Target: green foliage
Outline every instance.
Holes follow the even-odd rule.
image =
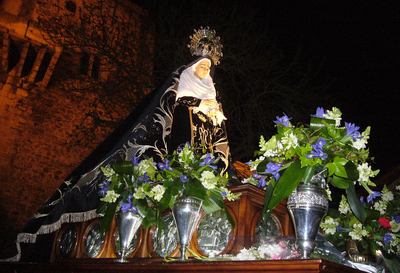
[[[237,198],[241,194],[234,194],[229,191],[227,187],[229,177],[222,173],[218,168],[217,164],[219,159],[214,157],[213,153],[208,153],[203,145],[191,147],[189,144],[185,144],[183,148],[175,151],[170,155],[164,155],[165,159],[165,167],[158,173],[158,178],[164,182],[165,191],[159,205],[163,210],[167,206],[172,208],[174,199],[182,195],[194,197],[202,201],[202,208],[207,214],[218,210],[224,209],[230,222],[234,228],[235,224],[224,204],[224,199],[233,200]]]
[[[129,210],[138,213],[142,218],[142,227],[147,228],[157,224],[160,230],[162,226],[161,215],[167,209],[173,207],[175,200],[181,196],[190,196],[201,200],[203,210],[208,213],[223,209],[226,213],[229,221],[235,228],[235,223],[225,206],[224,199],[235,200],[240,194],[232,194],[227,187],[229,177],[217,169],[218,158],[214,157],[212,153],[208,153],[204,146],[191,147],[187,144],[181,149],[177,150],[171,155],[164,155],[165,162],[158,164],[158,168],[151,158],[140,161],[135,157],[102,169],[106,181],[100,184],[101,203],[97,212],[103,216],[101,223],[101,232],[105,233],[116,213],[120,208],[123,212]]]
[[[126,160],[122,162],[116,163],[109,167],[101,168],[106,181],[100,184],[100,188],[101,204],[97,210],[98,214],[103,215],[101,222],[101,233],[106,232],[119,208],[123,211],[131,210],[139,214],[143,220],[141,225],[144,229],[157,224],[157,204],[163,193],[164,189],[160,181],[156,181],[156,168],[151,158],[139,162],[135,157],[131,160]]]
[[[277,117],[276,124],[277,133],[267,141],[261,135],[260,140],[260,150],[255,152],[256,160],[250,162],[251,166],[256,169],[258,174],[269,178],[260,177],[261,181],[266,181],[266,191],[264,212],[266,216],[280,201],[284,199],[302,182],[306,184],[310,182],[314,174],[321,173],[326,177],[329,184],[341,189],[347,189],[348,195],[357,216],[365,220],[366,215],[354,193],[354,185],[356,181],[366,188],[368,192],[372,192],[368,186],[373,184],[369,178],[376,175],[377,171],[371,171],[366,164],[368,157],[368,152],[365,148],[369,134],[369,128],[361,134],[356,130],[360,128],[348,123],[345,128],[340,126],[341,114],[340,110],[334,107],[330,112],[318,107],[316,115],[311,117],[309,126],[302,124],[296,127],[291,124],[291,119],[285,115],[281,117]]]
[[[400,204],[399,200],[400,194],[400,187],[397,187],[395,191],[390,192],[385,185],[379,194],[375,193],[374,197],[370,196],[367,203],[363,204],[356,195],[354,186],[351,182],[346,191],[347,200],[343,195],[338,210],[331,208],[321,225],[325,237],[335,245],[339,249],[345,250],[343,242],[352,240],[356,242],[360,253],[365,249],[370,249],[373,256],[379,250],[382,254],[386,264],[392,272],[400,267],[400,263],[396,255],[400,250]]]
[[[294,189],[296,188],[303,178],[304,174],[305,174],[306,168],[300,168],[300,161],[296,161],[288,167],[278,181],[275,182],[275,186],[273,191],[271,200],[268,203],[268,209],[271,210],[277,206],[281,201],[291,194]],[[269,184],[273,186],[273,183]]]
[[[349,201],[349,203],[351,210],[357,218],[362,223],[364,223],[367,217],[367,213],[365,209],[362,204],[358,198],[356,194],[354,184],[353,186],[352,182],[346,190],[347,197]]]

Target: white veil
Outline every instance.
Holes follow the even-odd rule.
[[[194,97],[202,100],[207,99],[216,101],[216,92],[213,81],[208,71],[207,75],[202,79],[195,76],[195,70],[199,63],[204,60],[208,61],[211,67],[211,61],[207,58],[202,58],[194,64],[183,71],[180,78],[179,86],[178,86],[176,99],[183,97]],[[210,117],[214,125],[221,125],[221,122],[226,119],[221,110],[220,107],[214,108],[207,107],[200,104],[199,106],[193,108],[193,112],[196,113],[200,111]]]
[[[213,81],[208,71],[207,75],[202,79],[195,76],[195,70],[199,63],[204,60],[208,61],[211,67],[211,61],[206,58],[202,58],[196,62],[196,63],[189,67],[184,70],[181,75],[179,85],[177,91],[177,99],[181,97],[194,97],[200,99],[216,99],[216,92]]]

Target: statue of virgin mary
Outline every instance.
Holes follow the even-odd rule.
[[[4,261],[15,261],[34,262],[49,261],[52,247],[52,233],[59,229],[63,223],[85,221],[98,217],[96,211],[100,203],[98,192],[98,184],[104,181],[104,177],[101,168],[131,158],[135,156],[139,158],[152,158],[156,162],[163,162],[163,155],[171,153],[181,145],[187,142],[194,144],[205,144],[208,149],[216,153],[220,158],[221,170],[225,171],[230,165],[230,156],[228,142],[224,123],[226,119],[222,111],[221,104],[217,102],[217,94],[212,77],[214,66],[219,63],[219,59],[222,55],[219,39],[213,30],[201,28],[191,38],[190,49],[194,58],[189,64],[179,67],[164,81],[149,94],[137,108],[133,110],[125,120],[69,175],[59,188],[46,202],[29,221],[17,237],[15,247],[8,252],[6,258],[0,257]]]

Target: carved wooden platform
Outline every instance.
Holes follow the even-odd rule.
[[[248,248],[254,244],[255,232],[256,226],[261,216],[263,206],[265,191],[248,183],[229,187],[233,193],[242,192],[240,198],[234,201],[226,201],[225,203],[233,218],[236,224],[236,228],[232,232],[228,244],[220,254],[236,254],[244,247]],[[55,233],[54,242],[52,251],[51,262],[62,259],[90,258],[85,251],[85,243],[88,238],[88,234],[91,228],[94,224],[98,223],[101,219],[96,219],[81,223],[72,223],[64,224],[60,230]],[[153,240],[152,235],[155,231],[153,227],[145,230],[140,227],[140,233],[139,242],[135,250],[129,257],[134,258],[134,257],[149,258],[147,257],[160,258],[153,249]],[[286,207],[286,201],[282,201],[273,211],[272,216],[276,224],[280,234],[284,236],[290,236],[294,234],[293,226]],[[117,256],[115,247],[116,241],[117,228],[114,220],[104,239],[103,246],[97,255],[91,258],[116,258]],[[60,249],[66,246],[60,246],[60,241],[67,228],[73,228],[77,234],[77,239],[68,255],[60,255]],[[193,250],[197,255],[204,256],[197,243],[196,237],[197,231],[196,230],[189,248]],[[172,253],[169,257],[179,257],[180,255],[178,247]]]

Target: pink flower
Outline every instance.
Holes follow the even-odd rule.
[[[275,254],[271,257],[271,260],[281,260],[282,259],[279,255]]]
[[[300,254],[298,252],[294,251],[292,255],[292,258],[295,258],[300,256]]]
[[[379,217],[379,222],[382,227],[386,227],[390,229],[389,230],[393,227],[390,225],[390,221],[388,219],[381,217],[380,219]]]

